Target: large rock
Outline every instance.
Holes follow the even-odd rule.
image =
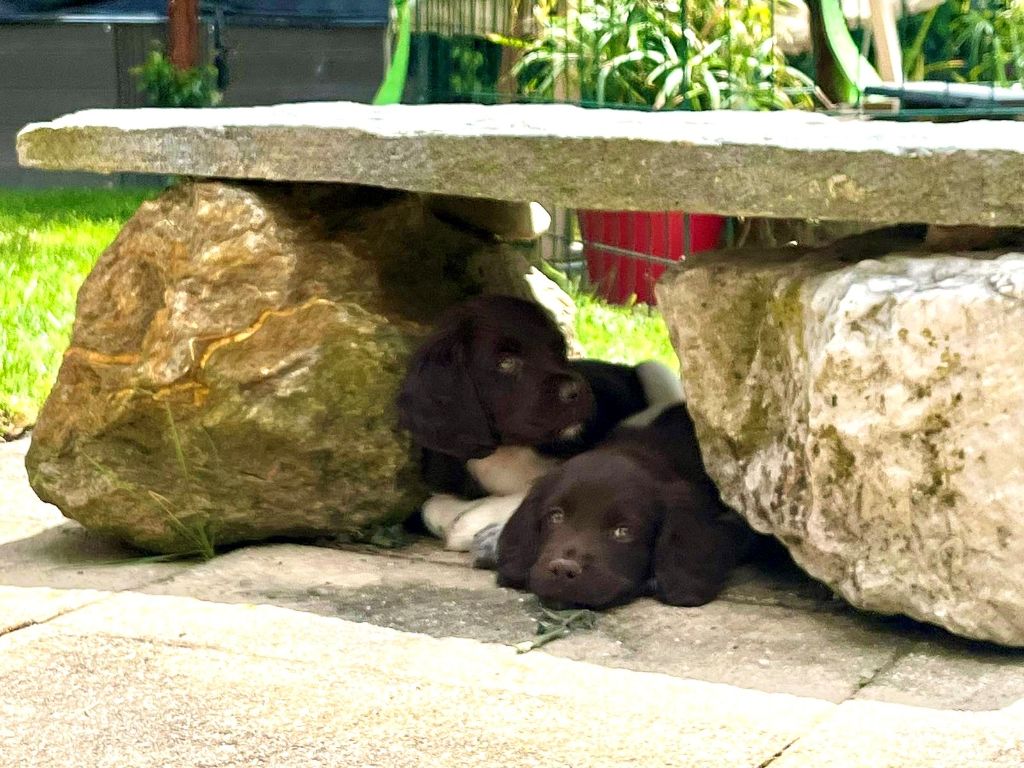
[[[524,250],[441,223],[418,196],[352,187],[312,185],[243,185],[211,182],[181,185],[142,207],[102,256],[80,291],[73,335],[54,389],[41,412],[27,461],[31,482],[39,496],[86,526],[116,536],[148,550],[176,552],[198,549],[209,536],[218,544],[276,536],[357,535],[408,516],[419,499],[405,438],[394,430],[393,399],[409,348],[443,307],[483,289],[530,296]]]
[[[949,256],[901,255],[858,261],[858,247],[838,247],[802,256],[795,251],[726,253],[702,256],[664,278],[658,293],[681,363],[685,387],[709,470],[727,500],[759,530],[777,535],[788,547],[799,564],[857,606],[884,613],[903,613],[967,636],[1024,646],[1024,397],[1024,256],[1017,253]]]

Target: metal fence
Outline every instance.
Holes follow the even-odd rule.
[[[415,0],[408,100],[415,103],[464,102],[486,103],[549,102],[634,109],[739,110],[808,109],[880,119],[964,120],[1024,117],[1024,0],[438,0]],[[738,222],[690,212],[553,211],[553,235],[543,244],[545,258],[596,286],[611,301],[653,301],[653,283],[668,264],[738,240],[749,228]]]

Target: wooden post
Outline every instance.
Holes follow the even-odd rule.
[[[902,60],[902,53],[896,24],[895,3],[891,0],[870,0],[871,20],[871,29],[877,54],[876,59],[877,67],[883,80],[890,82],[903,83]]]
[[[196,66],[198,62],[198,0],[168,0],[168,53],[171,63],[179,69],[189,69]]]

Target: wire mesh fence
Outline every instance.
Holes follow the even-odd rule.
[[[856,115],[866,119],[935,120],[1024,118],[1024,0],[415,0],[409,86],[405,100],[416,103],[461,102],[485,103],[556,102],[585,106],[657,110],[759,110],[802,109]],[[596,286],[608,300],[653,302],[653,283],[668,264],[735,241],[740,228],[735,222],[695,212],[553,211],[553,234],[543,245],[545,257]]]

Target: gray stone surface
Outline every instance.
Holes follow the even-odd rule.
[[[345,103],[306,103],[242,109],[192,110],[93,110],[26,127],[18,136],[19,159],[24,166],[102,172],[140,171],[193,176],[358,183],[414,191],[518,201],[538,200],[578,208],[682,210],[721,214],[884,222],[915,221],[949,224],[1024,224],[1024,124],[1012,121],[947,124],[849,121],[798,112],[759,113],[587,111],[564,105],[434,105],[377,107]]]
[[[0,744],[7,754],[38,754],[34,766],[119,765],[353,765],[544,766],[705,765],[745,767],[759,765],[809,729],[833,708],[824,702],[609,669],[455,639],[441,640],[269,607],[219,605],[185,598],[124,595],[37,628],[0,638]],[[46,676],[25,676],[27,668],[46,670]]]
[[[862,701],[845,702],[822,724],[807,736],[799,740],[770,764],[774,768],[1016,768],[1024,763],[1024,713],[1020,704],[999,712],[942,712],[921,708]]]
[[[41,502],[29,486],[24,461],[30,442],[26,437],[12,442],[0,443],[0,584],[10,588],[9,598],[30,609],[33,603],[50,606],[43,611],[61,612],[64,605],[75,605],[92,600],[94,592],[130,589],[171,576],[192,564],[183,562],[154,562],[140,558],[141,553],[110,537],[86,530],[80,524],[66,520],[55,506]],[[8,619],[24,611],[12,607]],[[5,623],[4,612],[0,611],[0,626]],[[40,620],[39,614],[32,614],[34,620]],[[4,600],[5,607],[14,604]]]
[[[922,625],[874,618],[845,609],[793,571],[743,569],[718,601],[699,609],[671,609],[646,600],[600,616],[596,627],[522,656],[507,646],[532,631],[537,608],[528,597],[494,587],[491,574],[468,569],[464,554],[443,552],[433,540],[389,551],[282,545],[242,548],[204,563],[117,565],[132,578],[113,582],[111,566],[83,558],[81,549],[32,545],[47,534],[97,539],[44,505],[27,503],[23,441],[0,446],[0,532],[0,752],[4,765],[49,768],[137,768],[367,766],[605,766],[845,768],[1007,768],[1021,764],[1024,655],[1020,652],[959,640]]]
[[[989,710],[1002,709],[1024,699],[1024,654],[1018,649],[1007,649],[984,644],[939,637],[914,642],[896,661],[882,670],[857,694],[857,698],[923,707],[933,707],[940,701],[943,708],[961,710]]]
[[[989,680],[987,690],[973,689],[977,708],[991,708],[991,703],[1019,698],[1020,652],[1000,656],[989,646],[968,647],[938,630],[911,624],[905,625],[853,611],[841,603],[829,599],[807,578],[792,570],[763,571],[751,566],[739,573],[718,601],[698,609],[671,608],[646,599],[601,614],[594,630],[576,633],[544,648],[551,654],[605,665],[839,702],[851,696],[888,671],[913,649],[943,668],[954,659],[1003,675],[1001,681]],[[241,549],[144,588],[150,594],[189,596],[213,602],[267,604],[440,637],[452,636],[508,645],[532,638],[542,610],[531,595],[494,587],[492,573],[468,569],[468,555],[440,550],[435,542],[423,540],[412,548],[383,551],[319,549],[293,545],[274,545]],[[923,694],[934,706],[959,705],[965,700],[965,688],[933,685]],[[918,678],[897,676],[880,684],[895,697],[917,695]]]
[[[1024,407],[1024,386],[1017,361],[1024,359],[1024,257],[1018,253],[946,255],[896,254],[873,260],[855,246],[860,240],[805,255],[798,250],[729,252],[700,258],[662,279],[658,294],[680,361],[683,380],[706,461],[727,502],[742,512],[757,529],[779,536],[803,568],[857,606],[884,613],[902,613],[966,636],[1024,646],[1024,440],[1016,416]]]

